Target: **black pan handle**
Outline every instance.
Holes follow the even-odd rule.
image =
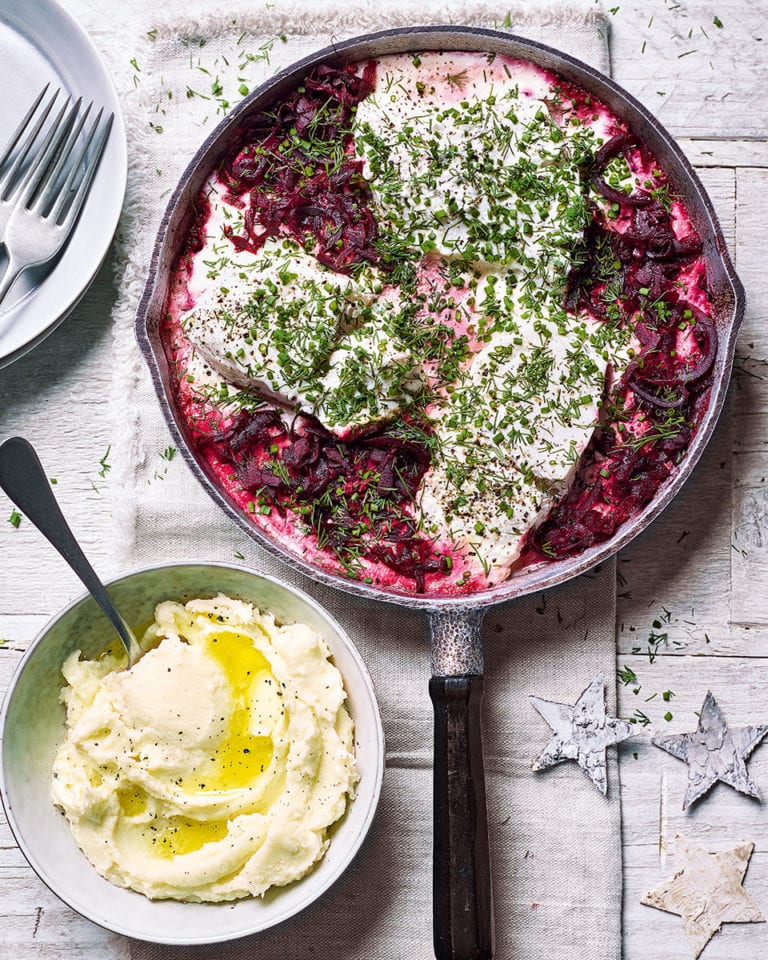
[[[481,713],[483,686],[480,634],[481,615],[470,610],[432,615],[430,621],[433,644],[433,675],[428,686],[434,709],[433,933],[435,954],[438,960],[491,960],[494,949],[493,906],[482,742]]]

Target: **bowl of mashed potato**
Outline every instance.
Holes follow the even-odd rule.
[[[377,807],[383,773],[383,733],[372,679],[351,640],[329,614],[305,594],[274,579],[233,565],[188,563],[147,568],[110,583],[110,592],[138,635],[144,653],[130,669],[110,627],[90,597],[78,599],[51,622],[27,650],[8,689],[2,713],[2,797],[10,825],[25,857],[48,887],[77,912],[117,933],[159,943],[195,944],[219,942],[262,931],[293,916],[324,893],[350,864],[364,841]]]

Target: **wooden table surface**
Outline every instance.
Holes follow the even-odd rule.
[[[684,491],[658,522],[618,557],[617,669],[633,671],[638,680],[620,686],[620,715],[650,721],[647,731],[678,732],[693,729],[707,689],[712,689],[732,725],[768,722],[768,291],[768,110],[768,4],[763,0],[619,0],[610,17],[613,76],[657,115],[690,156],[713,200],[749,299],[729,402],[712,443]],[[116,296],[109,257],[94,285],[74,314],[34,352],[0,373],[0,438],[19,432],[35,442],[51,475],[58,478],[56,493],[88,553],[103,576],[114,574],[109,472],[99,466],[110,442],[110,312]],[[679,919],[638,905],[641,894],[672,872],[671,847],[677,830],[713,850],[747,839],[757,843],[745,886],[768,916],[768,815],[765,807],[720,785],[688,814],[681,811],[686,767],[643,741],[621,750],[624,869],[624,957],[628,960],[683,960],[690,956]],[[23,860],[4,821],[0,826],[0,958],[129,957],[128,944],[74,915],[43,887]],[[0,683],[3,687],[25,647],[51,615],[82,589],[28,522],[16,528],[7,522],[11,507],[0,494]],[[151,0],[67,0],[66,4],[88,30],[116,72],[131,69],[117,54],[116,36],[135,36],[157,7]],[[768,955],[768,924],[728,926],[706,949],[704,960],[749,960]],[[756,782],[768,796],[768,746],[760,748],[749,765]]]

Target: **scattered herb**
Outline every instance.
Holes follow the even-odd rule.
[[[636,673],[628,666],[626,666],[618,671],[618,676],[622,683],[626,686],[630,684],[638,684],[638,679]]]
[[[18,528],[22,519],[22,515],[14,508],[8,519],[9,523],[16,528]]]
[[[111,467],[108,459],[111,451],[111,443],[102,457],[99,462],[100,464],[99,477],[105,478]]]
[[[466,69],[457,73],[446,75],[446,81],[452,86],[462,89],[468,81],[468,73]]]
[[[639,724],[644,727],[649,725],[651,722],[650,718],[642,711],[637,708],[629,719],[629,722],[635,724]]]

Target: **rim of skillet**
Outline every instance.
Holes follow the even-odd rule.
[[[713,205],[690,161],[667,130],[642,103],[597,69],[551,46],[513,34],[485,28],[453,25],[401,27],[362,35],[321,48],[276,74],[242,100],[207,137],[184,170],[168,202],[153,249],[148,277],[135,317],[135,335],[150,372],[165,420],[190,470],[225,514],[269,553],[316,582],[340,589],[357,596],[433,611],[485,608],[560,584],[585,573],[620,550],[648,527],[675,497],[693,471],[713,433],[722,409],[730,378],[737,334],[745,311],[745,292],[733,265]],[[305,561],[248,521],[203,470],[177,421],[172,400],[166,392],[160,361],[148,330],[149,311],[162,274],[161,261],[170,232],[168,228],[181,205],[188,207],[187,185],[204,168],[207,177],[217,156],[235,139],[239,125],[249,113],[267,105],[317,64],[353,62],[393,53],[452,49],[474,52],[494,52],[529,61],[561,75],[603,100],[610,99],[609,109],[635,129],[638,119],[652,134],[652,151],[660,144],[678,169],[670,172],[668,159],[663,162],[666,175],[673,173],[675,190],[685,186],[686,208],[704,242],[708,266],[715,260],[722,268],[721,288],[713,299],[719,350],[710,395],[680,466],[658,488],[652,500],[634,517],[622,524],[610,538],[571,557],[534,564],[504,582],[475,593],[456,596],[422,594],[392,590],[357,581]],[[489,41],[496,47],[508,46],[508,51],[482,49]],[[463,37],[464,47],[450,47],[450,40]],[[364,48],[376,45],[383,48],[377,54]]]
[[[233,933],[214,937],[171,938],[167,936],[143,937],[128,923],[117,922],[95,910],[87,910],[53,879],[33,851],[19,827],[6,783],[4,749],[5,727],[14,692],[21,674],[45,636],[76,607],[89,599],[90,593],[86,592],[76,597],[47,621],[31,641],[14,670],[0,704],[0,798],[10,830],[25,858],[37,876],[53,894],[79,914],[104,929],[129,937],[141,937],[143,942],[175,946],[189,946],[231,942],[243,937],[262,933],[282,926],[323,898],[357,860],[366,844],[378,808],[382,790],[385,761],[385,738],[377,690],[365,660],[350,634],[324,605],[302,589],[286,582],[275,575],[264,573],[239,564],[213,560],[187,560],[152,564],[132,569],[105,582],[105,586],[109,587],[132,577],[163,570],[188,567],[210,567],[231,570],[268,581],[297,596],[328,622],[352,657],[364,683],[367,698],[372,706],[375,740],[375,770],[371,775],[375,782],[361,823],[353,841],[351,853],[318,883],[316,869],[301,880],[307,880],[304,897],[293,907],[283,911],[265,926],[252,927],[246,923]],[[230,908],[241,900],[221,904]]]

